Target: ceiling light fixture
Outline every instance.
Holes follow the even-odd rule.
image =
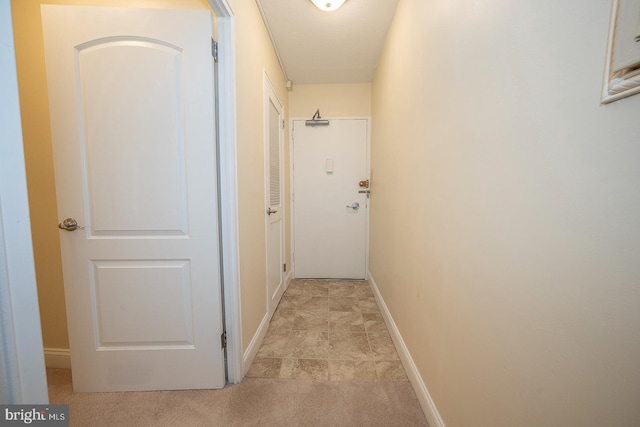
[[[314,4],[315,6],[324,11],[333,11],[338,9],[347,0],[311,0]]]

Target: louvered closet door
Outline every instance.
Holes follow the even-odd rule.
[[[283,294],[285,285],[283,268],[284,262],[284,206],[282,192],[282,165],[283,131],[282,127],[283,119],[283,113],[282,106],[265,74],[265,142],[266,208],[267,280],[267,301],[269,316],[273,314]]]

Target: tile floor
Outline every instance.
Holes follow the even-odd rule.
[[[293,280],[285,293],[271,321],[267,334],[246,376],[250,377],[292,379],[386,381],[408,381],[373,294],[367,281]]]

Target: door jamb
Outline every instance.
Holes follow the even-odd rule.
[[[222,285],[224,290],[225,322],[227,341],[227,382],[238,383],[242,380],[244,372],[243,360],[239,260],[239,236],[238,213],[236,115],[235,48],[235,17],[227,0],[206,0],[217,17],[218,31],[218,54],[219,110],[220,152],[218,163],[220,170],[220,198],[222,254],[221,260],[223,269]]]
[[[10,0],[0,0],[0,109],[4,112],[0,117],[0,126],[5,136],[0,148],[0,362],[0,402],[16,404],[48,404],[48,395],[32,245],[25,168],[22,129],[19,102],[14,40]]]

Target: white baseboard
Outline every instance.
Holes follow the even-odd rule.
[[[246,375],[253,361],[268,330],[270,319],[269,313],[266,313],[244,354],[243,358],[244,362],[244,368],[243,377]],[[293,278],[293,273],[291,269],[287,273],[284,280],[285,281],[284,286],[285,292]]]
[[[58,368],[71,369],[70,350],[68,349],[48,348],[44,348],[45,364],[46,368]]]
[[[262,342],[267,332],[269,326],[269,322],[270,318],[267,312],[252,339],[249,345],[244,353],[243,360],[243,364],[244,368],[243,377],[245,376],[249,369],[252,363],[256,356]]]
[[[293,279],[293,273],[291,269],[287,272],[287,273],[285,277],[285,292],[288,288],[290,284],[290,283]]]
[[[440,416],[423,380],[395,323],[388,308],[385,303],[375,281],[369,271],[368,274],[368,280],[374,293],[381,310],[383,316],[406,372],[429,424],[430,427],[446,427]]]

